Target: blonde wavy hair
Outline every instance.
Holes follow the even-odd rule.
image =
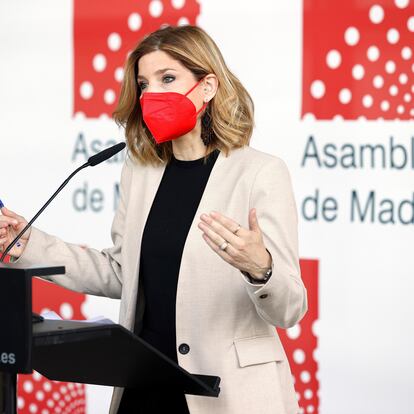
[[[218,88],[215,96],[209,103],[202,116],[208,111],[211,118],[211,126],[213,134],[213,139],[206,149],[206,154],[217,148],[227,156],[231,149],[242,147],[249,144],[254,125],[254,105],[251,97],[236,76],[229,70],[217,45],[203,29],[195,26],[186,25],[177,27],[168,26],[152,33],[143,38],[131,52],[124,66],[124,77],[117,106],[112,115],[117,125],[124,128],[128,148],[133,157],[146,165],[150,163],[156,165],[167,162],[172,158],[172,141],[157,144],[143,121],[139,98],[141,92],[137,80],[139,59],[146,54],[159,50],[164,52],[179,62],[194,74],[198,81],[208,74],[215,74],[218,80]]]

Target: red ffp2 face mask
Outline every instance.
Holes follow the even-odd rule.
[[[141,108],[144,122],[158,144],[175,139],[189,132],[195,127],[197,120],[197,115],[207,106],[206,102],[198,112],[195,105],[187,96],[190,92],[198,86],[202,79],[185,94],[174,92],[145,92],[140,99]]]

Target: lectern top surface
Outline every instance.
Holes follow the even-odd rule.
[[[33,324],[33,335],[34,337],[62,334],[84,332],[88,331],[105,330],[109,327],[115,329],[119,329],[123,330],[128,331],[117,324],[105,324],[97,322],[78,321],[66,320],[45,320],[45,321]]]
[[[21,273],[22,272],[29,276],[41,276],[54,275],[65,274],[65,266],[53,266],[42,264],[27,266],[17,263],[0,263],[0,274],[4,274],[6,272],[13,272],[13,271]]]

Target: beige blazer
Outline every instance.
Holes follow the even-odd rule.
[[[187,237],[182,256],[177,289],[176,316],[177,355],[179,365],[192,374],[216,375],[221,377],[219,398],[186,395],[189,411],[193,414],[296,414],[299,410],[288,361],[275,327],[288,328],[298,323],[307,311],[307,292],[301,280],[298,256],[297,223],[297,212],[289,173],[285,163],[278,157],[246,146],[232,151],[227,157],[221,151],[213,168]],[[122,169],[119,206],[114,217],[111,234],[114,246],[100,251],[65,242],[34,227],[29,242],[18,262],[24,264],[46,263],[66,265],[66,276],[44,277],[69,289],[90,294],[121,299],[119,323],[133,331],[136,305],[141,318],[143,309],[142,290],[138,289],[138,275],[141,241],[144,226],[166,165],[155,167],[142,165],[127,158]],[[264,242],[274,261],[273,274],[267,283],[258,286],[250,283],[240,271],[226,262],[207,245],[198,226],[201,214],[216,210],[248,228],[248,212],[254,206],[257,211],[258,222],[263,232]],[[117,412],[123,389],[115,387],[109,414]],[[181,343],[189,344],[190,351],[184,355],[178,351]]]

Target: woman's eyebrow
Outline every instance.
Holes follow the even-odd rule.
[[[154,75],[158,75],[163,73],[167,71],[177,71],[176,69],[170,68],[162,68],[164,69],[160,69],[154,72]],[[144,76],[139,75],[138,74],[137,79],[147,79]]]

